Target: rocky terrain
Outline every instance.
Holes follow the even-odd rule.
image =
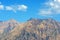
[[[28,22],[20,23],[14,20],[13,19],[5,22],[3,22],[1,20],[0,25],[0,40],[60,40],[60,22],[55,21],[54,19],[49,19],[51,18],[47,19],[36,19],[32,18],[28,20],[26,21]]]

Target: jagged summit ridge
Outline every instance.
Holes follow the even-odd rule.
[[[7,25],[9,25],[9,26],[7,26],[7,28],[3,30],[5,30],[1,36],[1,37],[0,36],[1,40],[60,40],[60,23],[54,20],[49,18],[49,19],[34,19],[34,18],[31,18],[31,19],[27,20],[27,22],[24,23],[18,23],[17,25],[16,22],[14,20],[11,20],[9,21],[10,23],[12,22],[12,24],[8,24],[8,22],[7,22]],[[6,24],[5,24],[6,25]],[[14,25],[13,25],[14,24]],[[16,24],[16,25],[15,24]],[[7,31],[8,30],[8,31]]]

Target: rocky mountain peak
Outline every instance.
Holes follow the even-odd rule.
[[[5,36],[3,33],[2,37],[1,38],[0,36],[1,40],[53,40],[57,39],[60,40],[60,23],[56,21],[55,20],[50,18],[46,19],[40,19],[30,18],[28,21],[22,24],[19,23],[20,25],[15,26],[17,25],[14,24],[18,23],[18,22],[13,19],[8,21],[8,23],[11,23],[6,25],[10,25],[5,29],[4,33],[6,32]],[[7,32],[7,30],[8,30],[8,31]],[[7,33],[8,32],[10,33]],[[58,35],[59,35],[59,36],[58,37]]]

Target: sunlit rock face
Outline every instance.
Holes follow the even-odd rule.
[[[3,30],[3,32],[0,37],[0,40],[60,40],[60,22],[55,21],[54,19],[49,19],[51,18],[47,19],[36,19],[32,18],[30,19],[26,22],[24,23],[20,23],[13,20],[8,21],[7,24],[7,25],[11,25],[9,27],[5,27],[7,28]],[[4,25],[6,25],[5,23]]]

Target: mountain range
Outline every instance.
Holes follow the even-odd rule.
[[[40,19],[30,18],[30,19],[23,23],[17,22],[16,20],[12,19],[8,21],[6,21],[4,22],[5,21],[0,21],[0,40],[60,40],[60,22],[59,22],[55,20],[50,18],[46,19]]]

